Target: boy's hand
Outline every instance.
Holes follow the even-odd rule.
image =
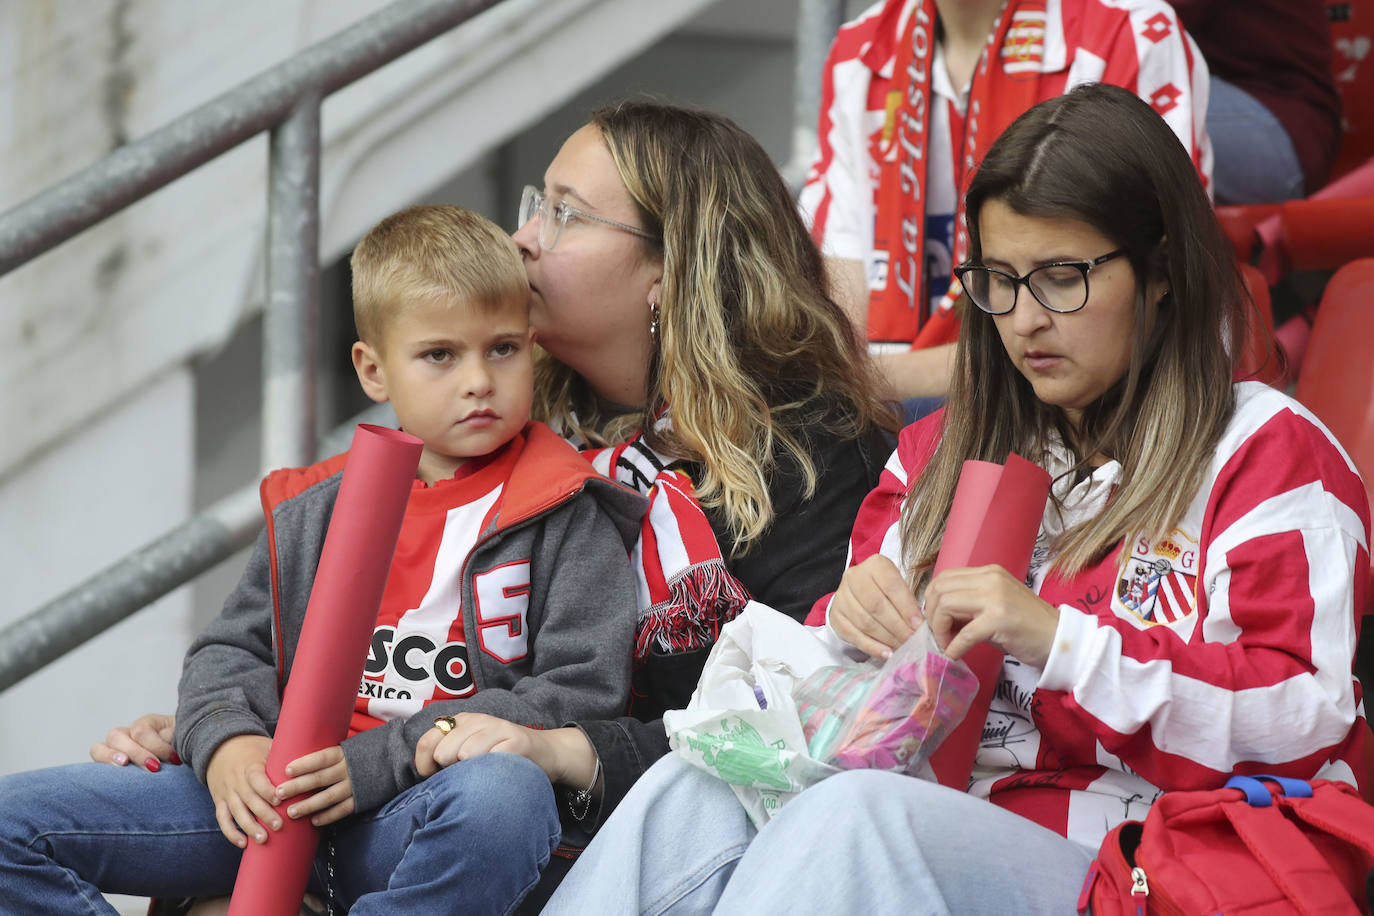
[[[309,816],[313,826],[320,827],[333,823],[353,813],[355,806],[349,774],[341,747],[336,745],[301,757],[289,763],[286,768],[288,779],[276,788],[275,803],[306,793],[314,792],[310,796],[293,803],[286,812],[293,820]]]
[[[248,833],[260,844],[268,841],[264,824],[274,830],[281,830],[281,819],[272,808],[272,800],[275,790],[265,772],[265,763],[271,743],[269,738],[251,735],[239,735],[224,741],[214,752],[207,769],[207,786],[215,803],[216,819],[224,836],[238,847],[246,847]]]

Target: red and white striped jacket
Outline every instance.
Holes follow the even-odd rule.
[[[1099,564],[1067,580],[1047,569],[1048,544],[1057,532],[1097,515],[1120,476],[1120,466],[1113,461],[1079,483],[1055,479],[1064,517],[1047,507],[1029,577],[1031,588],[1060,611],[1054,646],[1042,671],[1007,656],[978,751],[969,791],[1095,849],[1114,824],[1141,816],[1161,791],[1220,787],[1229,773],[1267,773],[1356,783],[1366,728],[1358,683],[1351,674],[1357,622],[1369,582],[1369,505],[1358,472],[1329,432],[1301,405],[1267,386],[1248,381],[1237,386],[1237,406],[1204,482],[1175,531],[1155,544],[1136,537],[1119,545]],[[878,551],[901,567],[898,526],[901,501],[938,443],[941,418],[938,413],[904,430],[897,450],[859,513],[851,543],[851,566]],[[1046,463],[1055,478],[1071,465],[1066,454]]]

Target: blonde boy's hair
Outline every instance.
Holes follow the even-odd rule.
[[[518,250],[509,236],[487,218],[455,205],[420,205],[404,209],[384,219],[358,242],[351,259],[354,318],[359,338],[374,345],[381,341],[386,323],[414,303],[456,299],[473,306],[489,309],[515,300],[528,303],[529,286]]]

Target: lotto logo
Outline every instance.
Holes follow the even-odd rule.
[[[1162,13],[1157,13],[1145,22],[1145,28],[1141,31],[1145,37],[1157,44],[1172,34],[1173,27],[1169,17]]]
[[[1162,87],[1150,96],[1150,103],[1156,112],[1162,116],[1176,107],[1178,99],[1182,95],[1181,91],[1171,84]]]

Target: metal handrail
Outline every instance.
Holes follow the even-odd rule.
[[[142,138],[114,150],[99,161],[0,215],[0,277],[227,151],[286,121],[303,98],[327,96],[497,4],[500,0],[401,0],[274,66]]]
[[[198,516],[126,556],[0,631],[0,692],[9,687],[251,544],[265,523],[256,481],[207,508]],[[319,455],[337,454],[348,447],[357,422],[395,425],[394,415],[388,404],[374,405],[335,429],[319,441]]]
[[[823,68],[832,41],[844,19],[844,0],[801,0],[795,34],[795,46],[792,150],[789,160],[779,169],[793,191],[800,189],[817,145],[816,127],[819,113]]]
[[[388,405],[377,405],[341,425],[315,445],[314,344],[319,298],[319,222],[320,110],[322,99],[500,2],[496,0],[402,0],[302,52],[0,215],[0,277],[265,130],[270,130],[267,295],[264,323],[263,467],[303,465],[315,454],[334,454],[346,448],[357,422],[395,422]],[[256,482],[208,507],[198,516],[122,558],[0,631],[0,692],[250,545],[263,523]],[[800,0],[796,45],[793,150],[783,172],[797,187],[814,144],[821,69],[830,40],[842,19],[843,0]]]

